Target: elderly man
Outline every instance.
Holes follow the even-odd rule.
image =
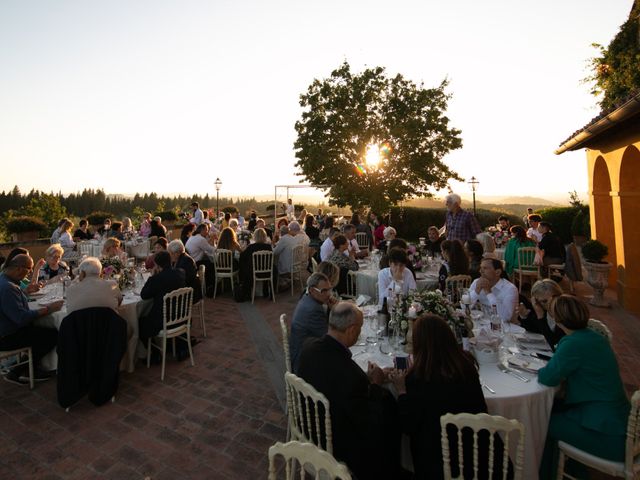
[[[537,214],[531,214],[528,218],[530,227],[527,231],[527,237],[528,237],[538,244],[542,239],[543,233],[539,229],[540,222],[542,221],[542,217]]]
[[[490,307],[496,304],[498,315],[503,322],[510,322],[515,316],[516,308],[518,304],[518,290],[513,284],[504,278],[504,268],[502,262],[494,258],[486,258],[482,260],[480,267],[480,277],[472,282],[470,287],[471,303],[478,301],[483,305]]]
[[[115,311],[122,301],[122,296],[116,281],[103,279],[100,277],[102,270],[102,265],[99,259],[95,257],[87,257],[79,266],[78,282],[71,283],[66,292],[67,308],[68,315],[74,311],[94,307],[106,307],[111,308]]]
[[[336,303],[336,299],[332,297],[332,286],[328,278],[323,273],[313,273],[307,280],[307,291],[299,301],[295,309],[291,325],[291,333],[289,342],[292,368],[294,372],[297,372],[300,354],[304,341],[310,337],[321,337],[328,332],[328,314],[325,305],[330,307]]]
[[[56,346],[58,335],[56,329],[32,326],[33,320],[57,311],[61,309],[63,304],[62,300],[50,304],[41,308],[32,310],[29,307],[27,298],[20,287],[20,281],[30,274],[33,268],[33,259],[27,254],[19,254],[6,263],[0,277],[0,350],[8,351],[31,346],[34,363],[38,364],[41,358]],[[21,385],[29,383],[27,365],[19,365],[7,373],[4,380]],[[49,373],[36,368],[34,374],[34,380],[45,380],[51,377]]]
[[[294,248],[300,245],[307,247],[309,244],[309,238],[301,231],[301,227],[297,221],[291,221],[288,226],[288,233],[280,238],[273,251],[274,254],[277,258],[277,266],[279,274],[287,274],[291,272],[292,257]]]
[[[459,195],[453,193],[446,196],[446,205],[447,211],[445,223],[446,233],[447,240],[460,240],[463,244],[468,240],[475,239],[476,235],[482,231],[478,221],[472,213],[461,208],[461,199]]]
[[[356,258],[363,258],[369,255],[368,250],[361,250],[358,245],[356,238],[356,226],[351,224],[344,225],[343,232],[344,236],[348,239],[348,252],[354,252]]]
[[[175,239],[168,244],[167,250],[170,254],[172,267],[176,269],[180,269],[185,273],[185,285],[194,289],[193,296],[193,303],[197,302],[202,298],[202,294],[198,277],[197,267],[194,259],[185,252],[185,248],[181,240]],[[206,274],[206,266],[205,268],[205,276]]]
[[[328,333],[322,337],[310,339],[304,344],[299,363],[298,375],[327,397],[330,407],[333,441],[333,454],[338,460],[343,461],[359,479],[382,479],[401,478],[398,474],[398,445],[400,434],[397,428],[395,402],[387,390],[381,386],[385,381],[385,374],[377,365],[369,363],[367,374],[353,361],[349,348],[357,342],[363,322],[363,314],[352,302],[339,302],[333,307],[329,319]]]

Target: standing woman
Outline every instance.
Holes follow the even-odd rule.
[[[588,327],[589,309],[583,300],[564,294],[552,300],[549,311],[557,324],[567,334],[559,342],[555,353],[547,365],[538,371],[538,382],[554,387],[564,383],[565,387],[564,399],[554,405],[549,425],[543,458],[540,470],[540,478],[555,478],[558,454],[557,441],[564,441],[588,453],[616,462],[624,462],[627,424],[630,407],[622,382],[617,361],[608,339]]]
[[[59,280],[58,276],[63,276],[69,274],[69,268],[65,262],[61,261],[64,251],[62,247],[59,243],[56,243],[47,248],[44,259],[40,259],[34,268],[34,270],[39,267],[38,272],[38,281],[43,281],[47,283]]]
[[[516,225],[510,228],[510,232],[512,237],[507,244],[504,254],[505,266],[505,271],[510,278],[514,269],[519,267],[518,249],[526,247],[535,247],[536,243],[527,237],[526,232],[522,226]]]
[[[465,242],[465,251],[469,259],[469,274],[472,278],[474,280],[480,277],[480,266],[483,256],[484,251],[482,244],[478,240],[472,239]]]

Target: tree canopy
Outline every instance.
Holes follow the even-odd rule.
[[[302,118],[294,124],[298,137],[294,144],[299,172],[311,185],[328,185],[329,203],[343,207],[349,205],[355,208],[368,206],[379,212],[385,211],[392,205],[416,196],[431,196],[430,188],[443,189],[450,179],[462,179],[443,162],[444,155],[462,146],[460,131],[449,126],[449,119],[445,114],[450,95],[445,93],[446,79],[437,88],[424,88],[423,84],[418,85],[399,74],[392,78],[387,77],[383,67],[369,68],[358,74],[351,73],[349,63],[345,62],[325,80],[315,79],[304,94],[300,95],[300,104],[303,109]],[[370,145],[379,146],[381,160],[377,167],[366,162],[365,155]]]

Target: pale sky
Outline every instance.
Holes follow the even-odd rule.
[[[218,176],[223,181],[222,195],[271,195],[275,184],[295,184],[294,124],[300,117],[299,96],[315,78],[325,78],[346,59],[354,71],[381,65],[429,88],[449,77],[451,125],[462,130],[463,148],[447,156],[444,161],[463,177],[480,179],[479,195],[524,195],[547,196],[587,190],[586,159],[584,151],[553,155],[559,143],[598,114],[594,99],[580,80],[587,75],[587,60],[596,53],[590,43],[608,44],[629,14],[633,0],[541,0],[534,2],[507,0],[400,0],[246,1],[162,0],[58,1],[0,0],[0,190],[12,189],[72,192],[101,187],[109,193],[175,192],[216,194],[213,183]],[[455,191],[468,196],[468,185],[453,185]]]

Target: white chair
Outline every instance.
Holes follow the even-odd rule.
[[[155,344],[149,339],[147,343],[147,367],[150,368],[151,348],[153,347],[161,350],[162,360],[161,380],[164,381],[166,357],[166,349],[167,339],[173,338],[173,352],[175,356],[175,339],[179,338],[187,343],[192,367],[195,365],[193,357],[191,342],[191,324],[192,304],[193,288],[187,287],[175,290],[165,295],[163,299],[163,327],[156,337],[161,339],[161,347]]]
[[[473,463],[474,478],[478,478],[478,459],[479,455],[478,442],[478,432],[484,430],[489,432],[488,438],[489,442],[488,461],[488,478],[493,478],[494,464],[494,446],[496,433],[500,433],[504,444],[503,457],[501,462],[503,479],[507,479],[509,460],[509,454],[512,436],[512,432],[515,432],[515,444],[516,458],[514,464],[514,479],[519,480],[523,478],[524,453],[524,426],[519,421],[498,416],[492,416],[484,413],[478,414],[460,413],[462,414],[445,414],[440,418],[441,432],[441,444],[443,456],[444,479],[463,478],[464,461],[463,448],[463,430],[470,429],[473,433]],[[449,437],[447,428],[450,424],[456,428],[457,458],[459,469],[459,477],[453,477],[451,467],[451,457],[449,449]]]
[[[469,288],[472,280],[470,275],[454,275],[448,277],[445,282],[446,291],[451,293],[454,302],[459,302],[461,298],[463,289]]]
[[[19,365],[28,364],[29,378],[30,389],[34,389],[34,372],[32,351],[31,347],[23,347],[18,349],[12,350],[0,350],[0,359],[5,359],[13,357],[16,357],[16,361],[11,367],[17,366]],[[27,354],[27,360],[21,360],[21,354]]]
[[[357,290],[356,281],[357,275],[356,271],[351,271],[351,270],[347,272],[346,283],[346,293],[341,295],[341,299],[356,299],[357,295]]]
[[[275,459],[278,455],[283,457],[285,461],[285,480],[294,480],[296,477],[296,464],[300,464],[299,471],[299,478],[302,480],[308,478],[306,473],[310,471],[315,472],[315,478],[328,479],[332,479],[351,480],[351,475],[347,466],[339,462],[329,453],[312,444],[295,441],[291,441],[285,444],[278,442],[269,449],[269,473],[268,480],[277,480],[276,471]]]
[[[302,277],[303,272],[307,269],[308,258],[307,249],[304,245],[299,245],[293,248],[291,260],[291,269],[290,273],[291,279],[291,295],[294,296],[294,280],[296,276],[297,276],[301,289],[305,288],[304,287]]]
[[[564,472],[565,461],[565,457],[571,458],[589,467],[597,470],[611,476],[631,480],[640,478],[640,462],[637,457],[640,457],[640,389],[633,394],[631,401],[631,410],[628,420],[624,462],[615,462],[601,458],[583,451],[567,443],[561,441],[557,444],[560,450],[557,479],[569,478],[575,480],[575,478]]]
[[[518,277],[518,284],[519,292],[521,292],[523,277],[534,277],[537,281],[540,277],[540,267],[534,264],[536,249],[535,247],[523,247],[518,249],[518,267],[513,269],[513,278],[515,282],[516,274]]]
[[[326,397],[312,386],[291,372],[285,372],[285,383],[287,390],[288,412],[288,421],[292,439],[312,443],[332,454],[332,435],[329,402]],[[325,431],[321,430],[321,417],[324,421],[322,426]]]
[[[601,321],[593,318],[589,318],[587,327],[592,330],[607,338],[611,345],[612,339],[612,334],[608,327]]]
[[[197,302],[193,304],[193,307],[198,307],[201,321],[201,326],[203,334],[203,337],[206,337],[205,312],[204,312],[206,292],[206,282],[205,280],[206,266],[203,264],[198,267],[198,279],[201,292],[201,299]]]
[[[257,284],[261,284],[268,281],[273,301],[275,303],[275,292],[273,278],[273,251],[264,251],[260,251],[252,253],[253,280],[252,293],[252,303],[254,303]]]
[[[369,247],[369,240],[367,234],[364,232],[357,232],[355,236],[356,240],[357,243],[360,249],[364,249]]]
[[[231,284],[232,293],[234,293],[234,283],[239,277],[239,272],[233,270],[233,251],[222,249],[217,249],[215,253],[215,275],[214,298],[216,298],[217,290],[217,285],[219,281],[223,281],[223,289],[224,287],[224,279],[229,279]]]
[[[151,247],[149,239],[145,239],[140,243],[131,247],[131,253],[134,258],[138,261],[144,261],[150,254]]]

